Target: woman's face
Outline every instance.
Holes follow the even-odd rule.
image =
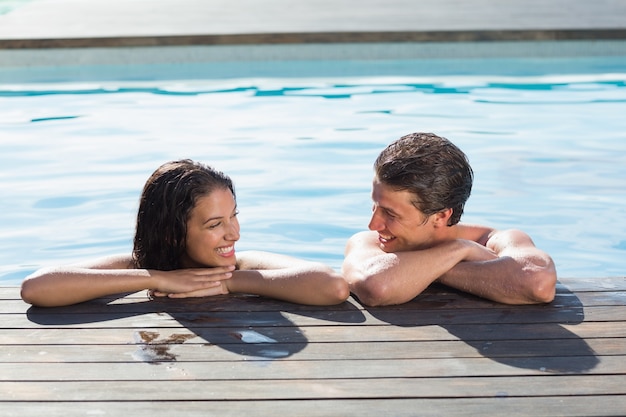
[[[186,252],[182,259],[182,266],[186,268],[197,267],[209,267],[236,265],[235,248],[235,243],[240,237],[240,228],[237,216],[237,206],[233,195],[229,189],[220,188],[197,200],[196,206],[192,209],[190,217],[187,223]]]

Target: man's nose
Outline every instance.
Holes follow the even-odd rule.
[[[371,219],[369,223],[368,228],[373,231],[377,231],[382,229],[384,224],[379,214],[379,210],[375,208],[373,211]]]

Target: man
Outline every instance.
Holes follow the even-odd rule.
[[[527,234],[518,230],[496,230],[489,227],[459,223],[466,202],[470,195],[473,179],[473,172],[464,153],[448,140],[430,133],[413,133],[399,139],[383,150],[374,164],[375,172],[372,195],[373,212],[368,231],[357,233],[347,243],[342,269],[352,291],[362,303],[372,306],[399,304],[410,301],[435,281],[466,292],[502,303],[513,304],[547,303],[553,300],[555,294],[556,274],[554,263],[550,256],[537,248]]]

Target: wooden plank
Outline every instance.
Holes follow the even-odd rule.
[[[568,324],[595,321],[599,322],[626,321],[626,305],[577,308],[553,308],[546,306],[508,306],[498,309],[475,309],[467,310],[447,309],[425,310],[417,314],[411,311],[380,308],[365,310],[338,311],[330,310],[322,311],[294,312],[289,311],[277,312],[269,311],[242,312],[220,311],[207,313],[191,311],[179,312],[139,312],[129,311],[123,306],[108,306],[97,313],[69,313],[69,307],[63,309],[63,313],[56,314],[50,309],[37,309],[27,314],[2,314],[2,328],[37,328],[41,326],[56,326],[65,328],[78,327],[179,327],[183,326],[191,329],[206,326],[242,327],[251,326],[291,326],[340,325],[360,324],[375,325],[388,324],[398,326],[414,326],[459,324],[542,323]]]
[[[406,378],[443,376],[452,377],[471,377],[578,374],[601,375],[626,375],[624,356],[582,357],[516,357],[488,358],[484,357],[460,358],[380,359],[334,359],[330,356],[319,360],[279,360],[261,357],[216,361],[207,354],[204,361],[186,361],[161,358],[161,361],[152,361],[153,357],[133,357],[134,350],[117,352],[127,361],[111,356],[108,361],[92,360],[88,362],[73,361],[71,356],[67,355],[45,361],[33,357],[33,362],[23,364],[18,362],[0,363],[1,368],[6,371],[1,380],[20,380],[21,367],[34,366],[33,373],[40,369],[42,374],[36,379],[61,380],[85,371],[85,379],[126,379],[122,375],[133,370],[138,373],[136,379],[144,378],[146,372],[153,375],[164,373],[175,379],[176,372],[202,379],[249,379],[254,380],[295,379],[387,378]],[[44,369],[51,372],[44,375]]]
[[[569,278],[559,277],[558,288],[565,288],[570,291],[576,292],[589,291],[622,291],[626,290],[626,276],[616,276],[614,277],[601,277],[579,278]]]
[[[599,293],[606,292],[613,292],[622,293],[626,291],[626,277],[604,277],[602,278],[559,278],[557,285],[557,300],[560,295],[569,296],[574,295],[581,297],[587,292]],[[459,292],[441,285],[433,285],[411,303],[417,304],[438,303],[446,302],[449,306],[453,304],[461,306],[473,305],[482,307],[497,304],[490,301]],[[287,305],[297,309],[302,308],[310,310],[311,306],[302,306],[248,295],[235,294],[223,297],[213,297],[209,300],[217,300],[223,305],[231,301],[231,305],[247,301],[254,302],[259,299],[264,305],[263,309],[269,309],[275,303],[274,308]],[[118,296],[103,297],[99,302],[105,303],[112,302],[131,302],[148,300],[144,291],[132,294],[122,294]],[[8,300],[21,301],[19,293],[19,287],[11,286],[0,286],[0,300]],[[207,299],[196,299],[197,304],[205,304]],[[360,304],[353,299],[352,299],[353,303]]]
[[[588,307],[599,306],[617,306],[626,304],[626,291],[615,291],[595,292],[590,291],[586,292],[582,292],[569,294],[558,294],[550,305],[554,307],[563,307],[571,305],[575,305]]]
[[[147,351],[163,351],[163,358],[172,355],[182,360],[201,360],[210,354],[212,360],[223,360],[238,355],[258,357],[279,358],[294,357],[300,359],[317,359],[324,357],[335,359],[346,358],[360,359],[446,357],[473,357],[479,355],[493,357],[544,356],[576,356],[613,355],[626,354],[626,339],[612,338],[590,339],[566,339],[497,341],[479,340],[475,343],[463,341],[374,342],[310,343],[305,339],[300,342],[281,342],[259,343],[233,342],[216,344],[209,338],[201,338],[195,343],[183,343],[184,339],[193,335],[176,335],[174,341],[170,338],[160,338],[159,334],[154,331],[156,339],[152,342],[139,344],[131,338],[126,345],[92,345],[88,347],[81,345],[13,345],[5,346],[0,353],[0,361],[28,361],[29,356],[36,357],[38,361],[46,361],[67,356],[71,357],[73,362],[85,360],[85,355],[110,356],[114,358],[123,358],[126,352],[141,348]],[[258,338],[267,337],[258,333],[252,337]]]
[[[541,340],[577,338],[587,339],[604,338],[626,338],[626,320],[615,322],[586,322],[574,324],[502,324],[495,326],[488,324],[437,325],[406,327],[383,325],[327,326],[311,326],[298,328],[299,333],[295,332],[293,327],[259,326],[210,328],[194,328],[195,333],[187,328],[158,328],[134,329],[110,327],[90,328],[73,328],[69,331],[54,327],[3,329],[0,333],[0,345],[65,345],[69,344],[88,345],[137,343],[142,340],[141,332],[155,333],[158,339],[174,339],[178,337],[185,338],[186,343],[196,343],[209,340],[216,344],[231,343],[235,340],[249,339],[254,340],[255,332],[282,343],[296,342],[305,339],[310,342],[324,343],[335,342],[362,342],[366,343],[404,341],[445,341],[462,340],[466,342],[479,341],[522,340]],[[188,335],[196,335],[199,339],[187,338]]]
[[[458,398],[453,401],[447,398],[431,399],[349,399],[316,400],[248,401],[142,401],[114,402],[110,401],[92,402],[0,402],[5,417],[43,416],[50,417],[69,417],[89,415],[148,415],[152,417],[170,417],[173,413],[187,417],[205,417],[209,415],[218,415],[222,417],[239,417],[243,415],[266,416],[280,416],[335,417],[339,415],[347,416],[374,417],[388,416],[401,417],[434,417],[449,416],[464,417],[487,416],[527,417],[530,412],[547,417],[578,416],[623,416],[626,409],[626,396],[617,395],[540,397],[508,397],[499,395],[492,398]]]
[[[592,376],[559,376],[559,383],[555,383],[555,377],[543,377],[437,378],[419,378],[335,379],[309,380],[274,380],[269,383],[260,384],[256,381],[241,380],[229,381],[180,380],[172,381],[165,380],[145,381],[100,381],[0,382],[0,401],[191,401],[262,400],[346,399],[423,398],[476,398],[545,396],[626,395],[626,388],[622,376],[608,375]]]
[[[626,291],[626,276],[611,276],[607,277],[579,277],[575,278],[569,277],[558,277],[557,290],[559,291],[564,290],[577,292],[580,291]],[[11,298],[19,298],[19,286],[13,285],[0,285],[0,299]],[[130,296],[136,296],[143,297],[144,292],[139,292]],[[443,285],[438,288],[446,288]]]
[[[548,357],[554,356],[556,351],[560,357],[578,357],[589,356],[587,362],[596,363],[595,356],[626,355],[626,339],[611,338],[593,339],[554,339],[546,340],[478,341],[474,342],[458,341],[379,342],[373,343],[354,342],[332,343],[306,342],[284,343],[280,342],[262,343],[235,342],[234,336],[229,343],[214,343],[200,339],[193,343],[184,343],[184,339],[194,335],[177,335],[173,337],[156,339],[150,342],[136,344],[131,340],[127,344],[83,345],[5,345],[0,352],[0,362],[69,362],[128,361],[130,354],[157,360],[199,361],[210,360],[216,361],[237,360],[243,357],[258,357],[272,359],[287,358],[301,360],[309,360],[368,359],[373,360],[390,359],[451,358],[487,357],[492,359],[503,358]],[[260,339],[266,335],[256,334],[252,337]]]
[[[165,303],[159,310],[155,306],[153,310],[181,312],[191,309],[195,311],[291,311],[295,312],[314,311],[348,311],[352,309],[368,310],[353,299],[346,303],[336,306],[307,306],[297,305],[256,297],[245,297],[227,296],[217,298],[203,299],[191,301]],[[452,295],[448,293],[442,294],[431,293],[420,297],[405,305],[385,307],[390,310],[412,310],[419,311],[437,309],[489,309],[508,308],[501,304],[490,302],[472,297]],[[626,291],[595,291],[597,292],[565,293],[557,294],[550,307],[555,308],[588,306],[586,307],[621,305],[626,304]],[[145,298],[131,298],[106,302],[102,300],[86,303],[64,309],[50,309],[50,315],[65,311],[70,311],[74,313],[83,313],[98,312],[109,304],[118,305],[122,304],[126,306],[118,309],[130,312],[145,312],[151,309],[140,303],[149,301]],[[3,300],[3,308],[2,313],[18,313],[25,314],[35,309],[20,299]]]

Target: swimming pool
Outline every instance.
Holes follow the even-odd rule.
[[[204,161],[231,175],[238,193],[242,234],[238,250],[263,249],[319,260],[340,268],[344,244],[350,235],[367,227],[370,213],[371,166],[377,154],[391,141],[413,131],[431,131],[449,138],[468,154],[476,175],[473,193],[465,210],[464,221],[526,230],[538,245],[554,257],[560,277],[624,276],[626,264],[626,66],[624,58],[526,61],[523,71],[516,60],[464,62],[446,60],[416,67],[407,61],[307,63],[257,64],[259,76],[253,77],[238,64],[170,68],[157,75],[142,68],[110,74],[99,68],[76,71],[82,75],[66,81],[55,72],[38,72],[35,83],[24,79],[0,84],[1,239],[0,244],[0,285],[13,285],[41,266],[130,251],[138,196],[146,178],[163,161],[186,157]],[[494,62],[506,71],[494,71]],[[316,65],[328,71],[315,71]]]

